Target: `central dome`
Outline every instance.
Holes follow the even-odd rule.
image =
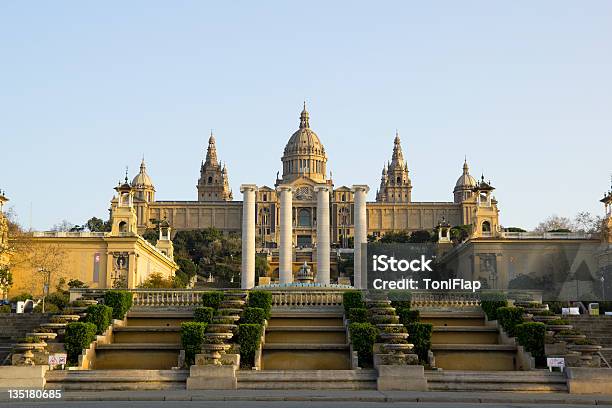
[[[310,179],[316,183],[323,183],[326,179],[326,165],[327,159],[324,147],[316,133],[310,128],[309,121],[309,114],[304,103],[304,107],[300,115],[300,125],[298,130],[293,133],[286,145],[281,160],[283,163],[283,173],[282,180],[277,180],[277,184],[290,183],[298,178],[305,177]]]
[[[325,150],[317,135],[309,126],[309,115],[305,106],[300,116],[300,126],[298,130],[292,134],[284,149],[284,155],[293,154],[310,154],[325,155]]]

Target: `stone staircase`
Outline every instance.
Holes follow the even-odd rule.
[[[608,364],[612,365],[612,316],[591,316],[581,315],[579,316],[567,316],[574,328],[578,330],[587,336],[587,339],[592,340],[603,347],[601,353]],[[602,367],[608,367],[605,362],[602,361]]]
[[[111,344],[98,345],[96,349],[96,358],[94,366],[95,370],[126,370],[130,369],[147,370],[168,370],[178,365],[179,354],[182,349],[180,342],[180,322],[191,320],[193,312],[129,312],[127,319],[127,325],[123,327],[118,327],[113,330],[113,340]]]
[[[426,371],[426,376],[430,391],[471,391],[526,392],[568,392],[565,375],[559,372],[550,372],[546,370],[532,370],[530,371],[491,371],[487,372],[479,371]]]
[[[520,369],[517,357],[517,347],[513,345],[501,344],[498,328],[486,325],[483,311],[457,311],[421,311],[421,322],[433,324],[432,345],[431,349],[436,359],[436,367],[446,370],[475,371],[514,371]]]
[[[262,370],[345,370],[350,370],[349,346],[346,335],[346,329],[343,322],[343,316],[341,312],[286,311],[273,313],[266,330],[262,356]]]
[[[10,314],[0,314],[0,326],[2,329],[0,335],[0,365],[10,365],[10,356],[13,346],[17,340],[25,337],[27,332],[31,332],[41,324],[50,322],[50,315],[37,313],[27,314],[18,314],[12,313]]]
[[[238,389],[270,389],[293,390],[303,389],[304,390],[353,390],[376,389],[377,374],[375,370],[277,370],[247,371],[243,370],[237,372]]]
[[[186,389],[186,380],[189,374],[189,370],[137,370],[129,369],[127,370],[92,370],[70,371],[49,371],[46,375],[46,389],[61,389],[69,391],[87,391],[134,390],[151,390]]]

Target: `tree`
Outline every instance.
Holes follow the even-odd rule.
[[[255,273],[256,277],[266,276],[269,269],[269,263],[266,255],[257,255],[255,258]]]
[[[574,219],[574,229],[575,231],[593,234],[601,233],[604,220],[602,216],[594,216],[587,212],[579,212]]]
[[[431,242],[432,236],[432,235],[429,231],[423,230],[416,230],[418,231],[413,231],[410,235],[408,242],[413,243],[422,243]]]
[[[56,224],[51,227],[51,231],[62,232],[68,232],[76,226],[70,222],[66,220],[62,220],[61,222]]]
[[[106,221],[104,221],[101,219],[94,216],[94,217],[90,218],[85,224],[85,227],[91,232],[110,232],[112,226],[110,220]]]
[[[410,242],[410,234],[405,229],[404,231],[394,232],[388,232],[383,235],[380,239],[379,242],[384,243],[406,243]]]
[[[534,231],[537,232],[550,232],[563,230],[566,231],[571,231],[573,227],[572,221],[566,217],[561,217],[557,215],[552,215],[546,219],[537,226]]]
[[[11,271],[8,265],[0,266],[0,291],[4,299],[8,298],[7,297],[8,290],[12,287],[13,283],[13,276]]]

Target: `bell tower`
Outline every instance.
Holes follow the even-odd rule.
[[[233,194],[229,186],[228,174],[226,166],[221,164],[217,157],[216,141],[214,136],[211,131],[205,161],[201,163],[200,176],[197,186],[198,196],[198,201],[233,201]]]
[[[156,247],[160,250],[167,256],[171,259],[173,259],[173,252],[174,250],[173,243],[171,240],[171,229],[167,220],[165,219],[158,224],[159,230],[159,237],[157,242]]]
[[[120,183],[115,189],[118,194],[117,201],[117,205],[112,212],[112,223],[111,234],[112,236],[133,235],[137,234],[137,215],[134,206],[134,190],[128,181],[127,173],[123,184]]]

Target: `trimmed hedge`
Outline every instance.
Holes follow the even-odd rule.
[[[123,319],[128,311],[132,307],[133,301],[133,296],[131,292],[125,291],[114,290],[110,291],[107,291],[104,296],[104,304],[112,308],[113,310],[113,319]]]
[[[260,324],[240,324],[238,328],[238,341],[240,348],[240,354],[241,366],[248,367],[252,367],[254,363],[255,354],[260,345],[263,332],[263,326]]]
[[[388,293],[388,298],[391,302],[391,306],[398,308],[411,308],[411,292],[404,290],[390,290]]]
[[[353,290],[351,291],[347,291],[343,293],[343,303],[345,314],[348,315],[350,310],[354,308],[365,308],[365,302],[364,304],[362,293],[359,291]]]
[[[248,299],[248,307],[260,308],[264,310],[266,318],[267,319],[271,318],[272,301],[272,296],[271,292],[267,291],[254,290],[249,292]]]
[[[419,322],[420,318],[420,314],[419,310],[414,310],[407,308],[400,308],[396,310],[397,315],[400,317],[400,323],[406,326],[407,325],[413,323]]]
[[[499,322],[506,332],[510,337],[515,337],[516,333],[515,329],[517,325],[523,323],[523,315],[524,311],[523,308],[517,307],[502,307],[497,310],[497,318]]]
[[[213,318],[214,310],[213,308],[209,307],[201,306],[203,307],[197,307],[194,311],[194,320],[195,322],[204,323],[211,323]]]
[[[519,343],[524,347],[526,351],[530,352],[540,365],[545,356],[545,339],[546,327],[544,323],[536,322],[528,322],[520,324],[515,327],[516,336]]]
[[[205,307],[209,307],[215,309],[217,309],[223,299],[224,295],[222,291],[209,291],[202,294],[202,305]]]
[[[481,300],[481,307],[487,316],[488,320],[498,320],[497,310],[502,307],[507,307],[508,303],[506,297],[503,293],[488,293],[482,295]]]
[[[181,325],[181,343],[185,352],[185,364],[189,367],[195,363],[195,355],[199,353],[204,340],[207,323],[201,322],[183,322]]]
[[[241,324],[258,324],[263,325],[266,319],[266,312],[264,309],[257,307],[248,307],[244,309],[241,321]]]
[[[367,308],[351,308],[349,311],[348,315],[348,319],[349,319],[351,323],[364,323],[368,322]]]
[[[96,305],[90,305],[86,310],[86,315],[83,320],[84,322],[89,323],[93,323],[97,327],[96,334],[102,334],[108,328],[112,321],[113,314],[113,310],[111,307],[104,305],[98,304]]]
[[[433,325],[428,323],[422,323],[414,322],[408,324],[406,327],[409,335],[408,341],[414,345],[414,351],[418,356],[421,363],[428,363],[428,353],[431,348],[431,340],[433,329]]]
[[[370,323],[351,323],[349,326],[349,330],[352,344],[354,349],[358,353],[359,363],[361,367],[372,365],[373,355],[373,346],[379,334],[379,331],[377,327]]]
[[[64,346],[67,353],[68,361],[72,364],[77,364],[79,355],[95,340],[96,334],[96,325],[92,323],[80,322],[72,322],[67,325],[64,338]]]

